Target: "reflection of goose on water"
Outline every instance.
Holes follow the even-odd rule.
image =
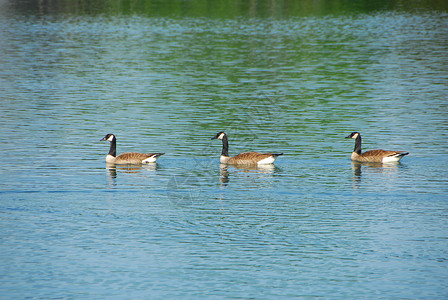
[[[218,132],[216,136],[210,139],[218,139],[222,140],[222,146],[223,144],[222,152],[220,157],[220,161],[222,164],[241,165],[263,165],[272,164],[278,156],[283,155],[283,153],[267,153],[249,152],[245,152],[237,155],[233,157],[230,157],[228,151],[229,148],[228,143],[228,139],[226,133],[222,132]]]
[[[144,164],[157,162],[156,161],[158,157],[165,153],[145,153],[129,152],[123,153],[117,156],[116,155],[116,136],[112,134],[108,134],[99,141],[110,141],[110,149],[108,154],[106,157],[106,162],[113,164]]]
[[[254,165],[238,165],[220,164],[220,175],[221,173],[220,182],[224,184],[230,183],[229,182],[230,173],[234,175],[239,174],[248,174],[251,178],[251,175],[255,175],[258,182],[260,178],[261,179],[266,178],[267,174],[272,174],[277,168],[274,164]],[[258,173],[261,176],[257,176]],[[228,172],[231,170],[232,172]]]
[[[366,162],[362,163],[357,161],[352,161],[352,167],[355,176],[360,177],[362,173],[362,170],[367,171],[369,172],[367,173],[393,173],[397,171],[399,166],[398,164],[392,163],[387,164],[377,163]]]
[[[233,165],[231,166],[237,170],[245,172],[262,173],[273,173],[276,168],[274,164],[262,164],[258,165]],[[220,164],[220,169],[223,170],[224,168],[226,171],[229,165],[227,164]]]
[[[355,145],[354,150],[351,156],[352,161],[365,162],[371,162],[384,163],[397,162],[401,160],[404,156],[409,154],[409,152],[401,151],[389,151],[380,149],[374,150],[370,150],[362,153],[361,148],[361,135],[357,132],[352,132],[347,138],[355,139]]]
[[[110,171],[118,171],[126,173],[139,173],[146,170],[149,171],[156,171],[157,169],[157,164],[146,164],[142,165],[122,164],[118,164],[120,165],[110,163],[106,163],[106,168]]]

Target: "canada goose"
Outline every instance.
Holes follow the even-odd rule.
[[[230,157],[228,151],[229,146],[228,145],[228,139],[226,133],[222,132],[218,132],[212,139],[218,139],[222,140],[222,146],[223,144],[222,152],[220,157],[220,161],[222,164],[245,165],[257,165],[272,164],[278,156],[283,155],[283,153],[267,153],[249,152],[245,152],[237,155],[233,157]]]
[[[361,136],[359,132],[352,132],[349,136],[345,137],[355,139],[355,145],[354,150],[351,156],[352,161],[365,162],[378,162],[382,163],[397,162],[401,160],[404,156],[409,154],[409,152],[401,151],[388,151],[380,149],[367,151],[363,153],[361,151]]]
[[[106,162],[113,164],[143,164],[156,162],[157,158],[166,153],[145,153],[129,152],[123,153],[116,157],[116,138],[114,134],[108,134],[99,141],[110,141],[110,149],[108,154],[106,157]]]

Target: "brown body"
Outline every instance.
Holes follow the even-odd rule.
[[[228,164],[250,165],[264,164],[268,164],[274,162],[275,158],[280,154],[267,153],[249,152],[245,152],[232,157],[231,157],[225,162]]]
[[[109,155],[106,158],[106,162],[110,163],[119,164],[140,164],[144,163],[155,162],[157,158],[158,157],[163,154],[159,153],[143,153],[131,152],[127,152],[121,154],[116,157]]]

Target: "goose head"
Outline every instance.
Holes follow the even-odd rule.
[[[352,132],[351,134],[345,137],[345,138],[349,138],[356,139],[359,135],[359,133],[357,132]]]
[[[221,132],[217,133],[213,138],[212,136],[211,140],[215,139],[219,139],[221,140],[227,135],[223,132]]]
[[[108,134],[99,141],[107,141],[111,142],[115,140],[116,139],[114,134]]]

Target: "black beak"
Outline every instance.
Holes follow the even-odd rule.
[[[349,136],[344,137],[346,138],[351,138],[350,134]]]
[[[106,138],[105,137],[100,140],[101,141],[106,141]]]
[[[216,135],[215,137],[212,137],[211,140],[216,139],[217,139]]]

